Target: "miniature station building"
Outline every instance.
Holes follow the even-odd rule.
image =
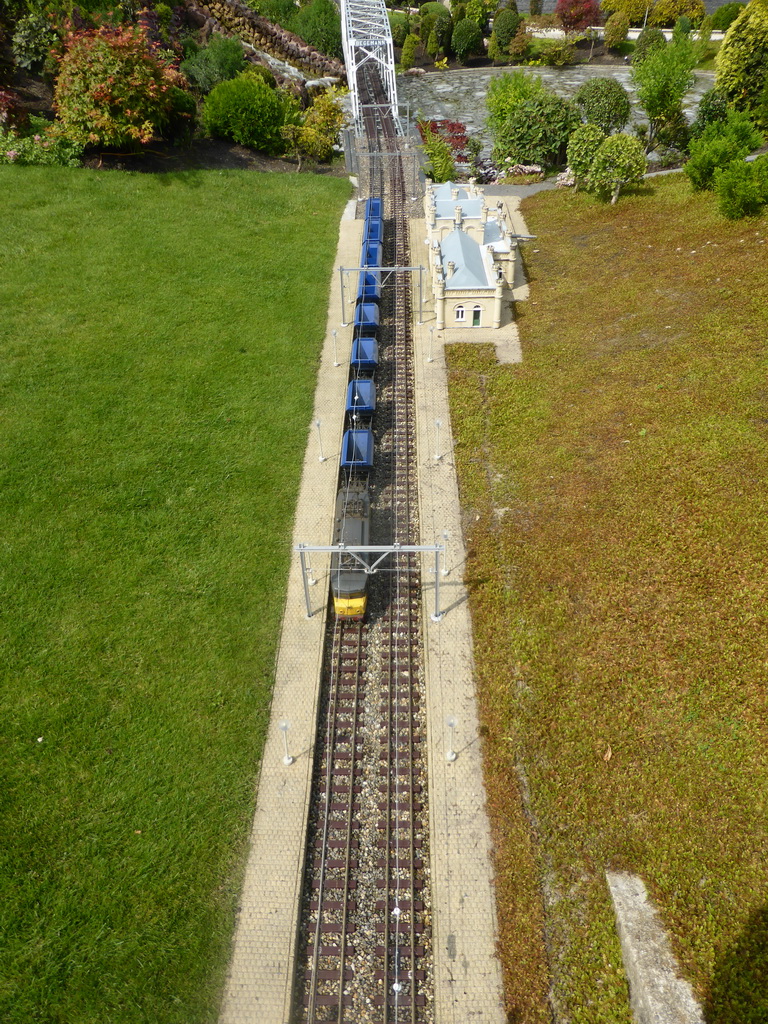
[[[486,206],[484,193],[477,185],[475,179],[470,179],[469,186],[459,186],[452,182],[427,185],[425,196],[426,240],[430,250],[430,267],[438,330],[449,328],[499,328],[502,323],[502,311],[505,298],[509,301],[514,280],[517,241],[508,212],[500,200],[494,209]]]

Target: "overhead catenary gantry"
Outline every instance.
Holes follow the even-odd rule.
[[[343,50],[351,96],[356,135],[360,136],[365,133],[364,120],[366,114],[384,107],[383,113],[390,115],[398,133],[402,134],[398,112],[394,54],[390,25],[384,0],[340,0]],[[373,103],[363,100],[363,79],[368,68],[377,70],[384,95],[375,99]]]

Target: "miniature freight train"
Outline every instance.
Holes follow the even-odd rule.
[[[373,197],[366,200],[362,252],[356,297],[349,381],[346,395],[345,422],[335,514],[334,544],[343,544],[351,548],[369,545],[370,515],[369,479],[374,460],[374,445],[372,423],[376,407],[375,373],[379,360],[378,339],[380,319],[381,279],[383,232],[382,198]],[[331,555],[331,587],[336,617],[343,619],[361,620],[366,612],[369,575],[359,557],[343,551]]]

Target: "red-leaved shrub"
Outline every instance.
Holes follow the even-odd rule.
[[[172,108],[172,87],[184,85],[184,79],[179,73],[163,64],[153,51],[143,33],[129,26],[115,28],[103,26],[97,29],[72,33],[66,39],[55,91],[55,104],[59,119],[68,137],[81,143],[114,146],[148,142],[167,124]]]
[[[585,29],[589,27],[600,23],[601,8],[598,0],[558,0],[555,11],[557,16],[565,29],[569,31]]]

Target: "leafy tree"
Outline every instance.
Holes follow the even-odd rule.
[[[393,44],[395,47],[402,48],[408,33],[408,18],[400,12],[388,12]]]
[[[68,138],[81,143],[108,146],[122,146],[133,143],[146,143],[168,123],[173,104],[171,86],[183,84],[181,76],[162,63],[149,49],[144,33],[129,27],[112,28],[104,26],[98,29],[70,34],[66,39],[54,96],[58,117]]]
[[[598,0],[557,0],[555,12],[566,31],[582,30],[599,23],[600,19],[600,5]]]
[[[658,49],[654,49],[638,64],[633,64],[631,74],[637,93],[638,100],[648,119],[647,153],[654,149],[664,128],[678,116],[684,96],[693,85],[694,77],[692,72],[698,60],[698,50],[690,40],[686,39]]]
[[[549,90],[545,90],[540,94],[523,100],[515,106],[494,135],[494,160],[498,165],[508,159],[515,163],[536,163],[544,165],[557,165],[563,162],[569,137],[581,121],[578,109],[574,103],[561,97]]]
[[[703,0],[657,0],[652,7],[649,16],[649,24],[662,27],[674,25],[679,17],[686,16],[695,24],[699,24],[706,14]]]
[[[732,23],[739,15],[746,5],[743,3],[731,2],[722,5],[713,12],[711,21],[712,30],[726,32]]]
[[[580,126],[574,131],[569,140],[567,148],[567,159],[568,165],[574,176],[577,188],[585,186],[588,180],[589,172],[598,150],[605,138],[605,132],[596,124],[587,123]]]
[[[768,0],[750,0],[728,30],[716,58],[716,86],[741,110],[756,111],[761,107],[764,90],[768,84]],[[768,124],[761,113],[761,122],[765,128]]]
[[[624,12],[617,11],[610,15],[605,25],[604,34],[604,44],[609,49],[617,49],[627,38],[629,27],[629,20],[627,16]]]
[[[281,130],[285,124],[298,123],[299,117],[298,107],[292,97],[271,88],[263,79],[245,75],[218,84],[209,94],[204,103],[201,120],[204,128],[211,135],[231,139],[240,144],[271,154],[278,154],[284,150],[284,140]]]
[[[637,138],[624,134],[616,134],[607,137],[601,144],[594,158],[589,173],[588,188],[602,195],[610,195],[612,206],[617,202],[621,189],[627,185],[641,181],[646,169],[646,159],[642,144]]]
[[[606,134],[623,129],[629,120],[631,112],[631,105],[628,93],[615,78],[596,77],[587,80],[577,91],[574,98],[587,122],[599,125]]]
[[[468,16],[458,23],[453,30],[451,41],[451,47],[461,63],[466,63],[469,58],[480,50],[482,46],[482,33],[477,23]]]
[[[683,168],[696,190],[711,189],[716,171],[725,167],[735,160],[742,160],[751,151],[759,147],[762,141],[762,136],[745,112],[728,109],[725,120],[711,123],[690,143],[690,157]]]
[[[648,0],[601,0],[601,6],[604,11],[610,13],[621,13],[625,14],[628,20],[629,24],[642,24],[646,16],[646,12],[648,8]]]

